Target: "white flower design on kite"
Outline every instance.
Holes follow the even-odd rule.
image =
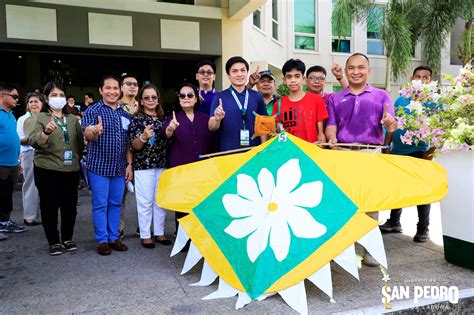
[[[267,247],[269,241],[276,258],[280,263],[288,256],[291,240],[290,228],[294,235],[299,238],[317,238],[325,234],[327,230],[326,226],[316,221],[313,217],[304,207],[313,208],[319,205],[322,197],[323,185],[321,181],[316,181],[302,184],[298,189],[294,190],[301,180],[301,171],[298,159],[291,159],[278,169],[276,184],[272,173],[266,168],[261,169],[258,176],[258,183],[250,176],[243,174],[237,175],[237,194],[227,194],[223,196],[222,201],[225,208],[229,215],[235,218],[223,231],[235,238],[239,239],[250,235],[247,240],[247,251],[250,261],[254,262]]]

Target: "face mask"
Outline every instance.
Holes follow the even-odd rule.
[[[76,104],[73,102],[68,102],[68,105],[72,107],[73,106]]]
[[[61,110],[66,104],[66,98],[64,97],[51,97],[48,102],[49,106],[54,110]]]

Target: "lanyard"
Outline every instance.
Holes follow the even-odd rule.
[[[58,118],[55,115],[54,117],[55,123],[62,129],[64,137],[65,144],[69,145],[69,136],[68,132],[67,121],[65,116],[63,116],[63,124],[60,123]]]
[[[245,116],[247,109],[248,105],[249,93],[247,88],[246,90],[244,103],[243,107],[242,105],[236,94],[232,88],[230,88],[231,92],[232,95],[234,99],[242,114],[242,116],[243,128],[246,129]]]

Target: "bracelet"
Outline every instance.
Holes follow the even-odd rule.
[[[142,135],[140,135],[139,138],[142,143],[145,143],[149,140],[144,140],[142,137]]]
[[[52,134],[51,133],[47,133],[45,128],[43,131],[44,134],[48,136]]]

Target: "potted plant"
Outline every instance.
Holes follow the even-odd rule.
[[[444,76],[450,84],[440,88],[435,81],[424,85],[421,81],[413,81],[403,87],[400,93],[404,96],[411,99],[410,104],[405,108],[401,108],[396,112],[399,128],[407,130],[401,137],[401,141],[408,144],[429,143],[437,162],[443,165],[447,170],[450,189],[446,198],[441,201],[441,208],[445,257],[451,263],[474,270],[474,150],[474,74],[471,64],[467,64],[460,71],[459,75],[455,78],[449,75]]]

